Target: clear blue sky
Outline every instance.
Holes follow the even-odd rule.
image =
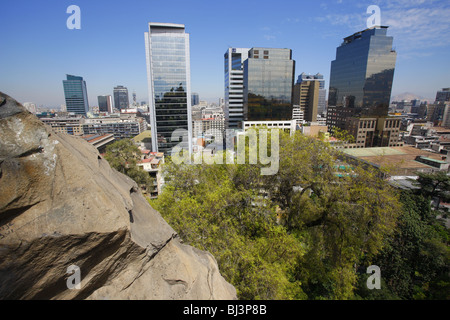
[[[199,93],[200,99],[214,102],[224,95],[223,56],[228,47],[270,47],[291,48],[296,62],[296,76],[302,72],[324,74],[328,86],[331,61],[335,59],[335,53],[343,38],[366,28],[367,6],[374,4],[381,8],[381,24],[390,26],[388,34],[394,36],[394,46],[398,53],[393,89],[393,95],[405,92],[411,92],[427,98],[434,98],[437,90],[450,86],[450,1],[414,0],[372,0],[368,1],[334,0],[330,1],[280,0],[242,0],[238,1],[186,0],[157,1],[151,0],[108,1],[92,0],[52,0],[44,1],[2,0],[0,24],[0,90],[22,102],[33,102],[38,105],[57,106],[64,103],[62,80],[69,74],[82,76],[86,79],[90,106],[97,105],[97,95],[111,94],[115,85],[127,86],[131,95],[135,89],[138,101],[148,101],[144,37],[148,21],[182,23],[191,37],[191,74],[192,91]],[[66,10],[71,3],[81,7],[81,30],[69,30],[66,26],[67,15]]]

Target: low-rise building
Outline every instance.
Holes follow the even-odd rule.
[[[49,125],[57,132],[80,136],[85,135],[98,135],[113,134],[116,140],[127,138],[132,138],[138,135],[147,129],[147,122],[142,118],[135,115],[137,114],[127,114],[119,115],[115,114],[110,116],[89,118],[81,117],[43,117],[39,119]]]
[[[315,125],[311,124],[313,125],[305,125],[301,127],[301,130],[302,134],[313,137],[325,138],[323,139],[327,140],[328,136],[328,126],[324,125]]]
[[[265,127],[268,129],[273,129],[277,128],[284,131],[288,132],[292,135],[294,134],[297,128],[297,121],[295,120],[277,120],[275,121],[243,121],[243,127],[244,131],[250,129],[250,128]]]
[[[404,146],[400,147],[388,147],[344,149],[343,154],[347,161],[356,160],[361,161],[376,168],[387,167],[390,171],[389,176],[409,176],[416,177],[418,172],[448,171],[448,159],[446,155],[436,153],[416,148],[412,146]]]
[[[109,134],[101,135],[96,134],[94,135],[83,135],[82,138],[97,148],[100,154],[102,154],[106,152],[106,146],[114,142],[114,138],[113,134]]]
[[[162,170],[161,166],[164,162],[164,153],[160,152],[151,152],[145,149],[141,149],[141,160],[137,164],[140,168],[148,173],[151,179],[151,183],[149,187],[145,190],[144,190],[151,199],[156,199],[161,192],[161,190],[164,182],[162,176]]]
[[[51,126],[54,131],[63,133],[77,136],[81,136],[84,134],[83,125],[83,117],[44,117],[39,120],[50,126]]]
[[[205,137],[205,135],[212,136],[217,141],[222,141],[225,133],[225,120],[223,116],[217,116],[219,117],[204,118],[200,120],[193,120],[193,134],[194,138]]]

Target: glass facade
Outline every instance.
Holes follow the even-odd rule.
[[[228,49],[224,56],[225,88],[225,106],[224,111],[227,124],[227,128],[236,129],[241,128],[244,117],[244,96],[243,64],[248,56],[249,48],[228,48]]]
[[[438,102],[445,102],[450,101],[450,88],[443,88],[442,90],[437,92],[435,101]]]
[[[199,98],[199,94],[197,93],[192,93],[191,96],[191,106],[198,105],[200,101]]]
[[[82,77],[70,75],[66,75],[67,79],[63,81],[63,85],[67,112],[84,115],[86,115],[89,110],[89,107],[87,93],[86,84]]]
[[[292,59],[292,51],[288,49],[252,48],[249,52],[249,57],[244,63],[244,120],[251,121],[292,120],[292,99],[295,67],[295,63]]]
[[[330,84],[328,105],[331,106],[352,108],[355,115],[370,116],[387,116],[391,93],[396,59],[396,53],[392,48],[393,38],[387,35],[387,27],[383,27],[364,30],[346,38],[340,47],[337,47],[336,58],[331,64]]]
[[[173,147],[179,144],[181,140],[176,139],[172,141],[172,133],[177,129],[186,129],[189,135],[181,138],[189,143],[184,146],[190,150],[190,139],[192,132],[190,80],[189,53],[189,35],[184,32],[184,25],[149,23],[149,33],[146,33],[147,53],[147,63],[149,78],[150,110],[150,117],[152,136],[152,147],[154,151],[169,153]]]
[[[102,96],[98,96],[98,103],[99,111],[102,112],[107,112],[111,113],[112,111],[112,99],[110,95],[106,95]]]
[[[129,106],[129,101],[128,90],[126,87],[122,86],[118,86],[113,89],[114,100],[114,104],[115,108],[119,110],[122,109],[127,109]]]

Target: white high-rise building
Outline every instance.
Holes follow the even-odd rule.
[[[182,147],[192,151],[192,140],[191,88],[190,77],[190,51],[189,34],[185,32],[185,26],[181,24],[149,22],[149,30],[145,34],[149,103],[152,144],[152,151],[170,153],[173,147],[183,142]],[[176,129],[184,129],[186,133],[181,136],[171,136]]]
[[[244,94],[243,63],[248,57],[249,48],[228,48],[228,49],[224,56],[225,64],[225,88],[224,109],[226,121],[227,122],[226,127],[235,129],[240,128],[244,119]]]

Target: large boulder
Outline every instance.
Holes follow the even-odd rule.
[[[181,243],[176,233],[148,203],[138,190],[136,183],[126,176],[112,169],[95,148],[81,138],[54,132],[12,98],[0,92],[0,299],[236,299],[236,291],[220,274],[216,261],[212,255]],[[69,266],[76,266],[75,273],[81,277],[80,287],[73,287],[75,276],[70,270]]]

